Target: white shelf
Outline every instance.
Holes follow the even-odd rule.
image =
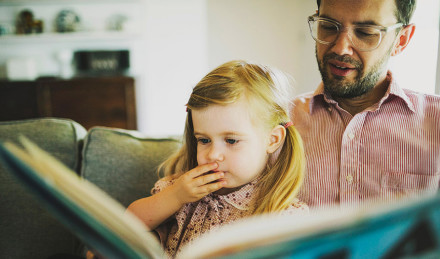
[[[99,31],[95,32],[79,32],[57,33],[26,34],[24,35],[0,35],[0,43],[9,44],[16,44],[39,43],[44,43],[48,42],[52,43],[56,42],[89,41],[121,41],[136,40],[140,38],[139,34],[132,32],[106,31]]]
[[[48,5],[62,5],[75,3],[76,4],[103,3],[101,4],[122,3],[141,3],[145,0],[73,0],[20,0],[0,0],[0,6],[19,6],[32,4],[33,5],[41,5],[39,4]]]

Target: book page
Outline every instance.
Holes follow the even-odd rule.
[[[432,195],[426,195],[419,197],[409,197],[393,202],[367,202],[363,208],[348,208],[330,207],[317,210],[307,215],[280,215],[274,214],[262,215],[245,218],[203,235],[190,244],[184,247],[178,258],[212,258],[234,256],[239,257],[269,257],[280,253],[286,255],[295,250],[295,246],[314,244],[315,240],[334,239],[347,233],[367,233],[374,230],[380,232],[382,227],[387,226],[398,225],[401,219],[407,220],[408,230],[410,223],[418,222],[418,215],[426,215],[435,211],[440,212],[440,197],[432,197]],[[425,214],[419,213],[424,210]]]

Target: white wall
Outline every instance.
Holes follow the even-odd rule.
[[[163,134],[181,134],[186,114],[184,106],[192,89],[199,80],[213,68],[229,60],[236,59],[244,59],[273,65],[293,75],[297,82],[297,93],[313,90],[320,81],[314,54],[314,43],[309,34],[305,14],[312,14],[316,8],[314,1],[294,0],[193,0],[189,1],[167,0],[147,0],[145,18],[145,59],[146,64],[145,69],[141,74],[145,81],[140,84],[143,88],[138,88],[138,115],[139,129],[152,135]]]
[[[145,44],[144,67],[140,74],[143,78],[137,89],[138,117],[139,129],[151,135],[169,135],[182,134],[186,112],[185,105],[193,87],[207,73],[207,42],[206,9],[205,0],[187,0],[183,1],[177,0],[147,0],[145,11]]]
[[[391,68],[399,83],[402,87],[425,93],[435,93],[440,94],[439,90],[436,91],[437,70],[439,39],[439,19],[440,1],[436,0],[419,0],[411,22],[417,26],[413,37],[410,43],[404,52],[392,58],[390,62]]]
[[[314,41],[309,35],[307,24],[307,16],[313,14],[316,9],[316,1],[292,0],[224,0],[220,1],[214,0],[208,0],[209,67],[215,67],[226,61],[234,59],[244,59],[271,65],[291,74],[296,80],[296,92],[301,93],[313,90],[319,82],[319,74],[316,64],[314,49]]]

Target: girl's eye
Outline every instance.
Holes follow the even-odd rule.
[[[206,138],[198,138],[197,141],[198,142],[202,144],[206,144],[210,143],[210,140]]]
[[[239,141],[240,140],[232,139],[226,139],[226,142],[229,144],[237,144]]]

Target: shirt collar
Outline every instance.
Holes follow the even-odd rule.
[[[385,94],[376,105],[376,109],[379,109],[383,103],[387,100],[391,100],[393,96],[403,100],[407,108],[414,112],[415,112],[414,105],[401,87],[397,83],[390,70],[387,73],[387,79],[389,83],[388,89]],[[318,87],[313,94],[310,103],[310,114],[312,114],[314,109],[318,108],[319,106],[323,107],[327,107],[332,104],[338,104],[329,94],[325,92],[323,82],[321,82]]]
[[[258,181],[258,179],[255,180],[243,186],[239,189],[235,191],[225,195],[218,195],[219,198],[222,199],[231,205],[238,209],[243,210],[248,210],[252,208],[253,208],[254,204],[253,204],[255,197],[255,193],[256,185]]]
[[[415,112],[415,106],[403,89],[398,85],[395,79],[392,75],[391,71],[388,71],[387,77],[389,78],[390,84],[388,90],[385,95],[381,100],[379,103],[380,106],[385,100],[391,96],[395,96],[403,100],[407,107],[413,112]]]

